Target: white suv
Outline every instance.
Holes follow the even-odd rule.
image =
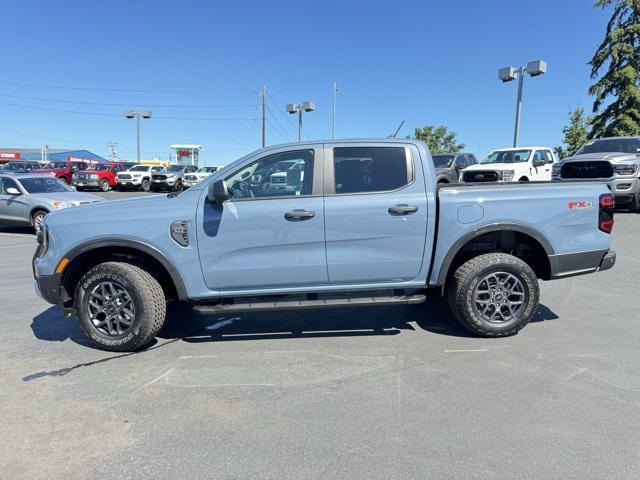
[[[492,151],[478,164],[467,167],[460,176],[460,181],[467,183],[492,182],[550,181],[552,177],[552,167],[556,160],[553,150],[548,147],[517,147],[515,148],[505,148]]]
[[[125,171],[118,173],[116,179],[118,189],[130,189],[141,190],[146,192],[150,190],[151,184],[151,174],[164,169],[161,165],[136,165]]]

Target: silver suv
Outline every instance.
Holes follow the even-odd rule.
[[[151,183],[151,191],[169,190],[180,191],[184,189],[184,175],[191,173],[196,172],[198,166],[188,165],[181,165],[175,164],[165,169],[152,174]]]

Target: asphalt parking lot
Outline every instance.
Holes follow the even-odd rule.
[[[30,261],[36,242],[29,229],[0,227],[0,336],[1,406],[0,479],[80,478],[289,479],[329,478],[432,479],[638,478],[640,467],[640,263],[640,215],[618,213],[614,236],[617,264],[611,271],[542,284],[542,304],[535,321],[514,338],[482,339],[467,336],[437,298],[420,306],[198,317],[179,305],[171,308],[167,322],[155,344],[143,352],[119,354],[93,349],[74,321],[34,295]],[[108,193],[108,199],[128,194]]]

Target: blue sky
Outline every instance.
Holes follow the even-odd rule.
[[[142,122],[142,157],[168,156],[170,143],[198,143],[204,146],[202,157],[207,164],[224,164],[260,146],[259,89],[265,84],[270,92],[268,144],[283,143],[297,137],[295,118],[284,113],[285,103],[314,100],[318,110],[305,116],[305,137],[322,140],[331,136],[331,84],[338,81],[337,137],[377,137],[389,135],[405,119],[401,137],[426,124],[447,125],[470,150],[482,155],[494,147],[511,145],[517,82],[503,84],[497,80],[497,68],[539,58],[548,61],[548,75],[526,79],[520,144],[559,145],[568,111],[578,105],[591,109],[592,102],[586,91],[591,82],[587,63],[602,37],[609,12],[592,9],[590,0],[521,0],[381,2],[341,1],[267,1],[253,2],[109,0],[104,2],[3,0],[0,6],[2,25],[0,92],[0,147],[79,147],[106,156],[108,143],[116,141],[121,158],[135,158],[135,123],[122,117],[123,105],[149,104],[155,118]]]

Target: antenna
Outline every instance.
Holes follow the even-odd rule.
[[[400,124],[396,131],[391,135],[390,135],[386,138],[396,138],[396,136],[399,132],[403,125],[404,125],[405,121],[403,120]]]

